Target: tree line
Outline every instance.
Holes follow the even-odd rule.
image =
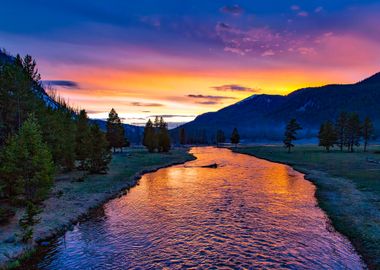
[[[34,207],[47,197],[53,184],[54,175],[59,171],[84,170],[90,173],[106,173],[111,159],[111,148],[121,148],[129,144],[125,137],[123,126],[116,112],[112,109],[107,120],[107,133],[103,132],[98,126],[90,121],[85,110],[77,110],[71,107],[61,98],[54,93],[47,94],[41,83],[41,77],[37,68],[36,62],[29,54],[24,57],[18,56],[0,62],[0,200],[10,205],[16,205],[27,206],[31,213],[35,212]],[[0,220],[8,214],[3,203],[0,207]],[[26,220],[32,220],[24,217],[24,225]]]
[[[319,142],[319,146],[325,147],[326,151],[330,151],[331,148],[335,146],[339,147],[340,151],[343,151],[345,147],[349,152],[354,152],[354,148],[360,146],[360,142],[363,141],[364,151],[365,153],[368,147],[369,141],[374,138],[374,133],[375,131],[374,126],[370,118],[366,117],[362,123],[359,116],[357,113],[350,113],[342,112],[338,117],[335,122],[329,120],[321,124],[320,129],[318,134]]]
[[[190,135],[191,136],[187,136],[185,128],[181,128],[179,131],[179,141],[180,145],[191,144],[207,144],[209,143],[206,137],[205,132],[205,131],[201,133],[202,135],[200,140],[194,139],[194,137]],[[216,132],[214,140],[213,140],[216,144],[218,146],[221,144],[223,144],[227,142],[226,136],[223,130],[219,129]],[[234,128],[229,139],[230,139],[231,144],[234,144],[235,146],[240,143],[240,136],[237,128]]]
[[[335,121],[329,120],[321,124],[318,134],[319,146],[324,147],[329,152],[333,147],[337,146],[342,151],[346,148],[348,152],[354,152],[355,147],[359,147],[362,140],[364,151],[366,153],[370,140],[374,139],[375,129],[371,119],[367,116],[362,123],[359,116],[359,115],[353,112],[349,113],[342,111]],[[286,126],[283,140],[284,146],[289,153],[294,146],[293,142],[297,139],[297,132],[302,129],[301,125],[295,119],[291,119]]]

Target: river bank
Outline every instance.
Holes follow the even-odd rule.
[[[342,153],[338,151],[329,153],[324,152],[321,148],[306,146],[300,146],[295,149],[293,153],[289,154],[280,146],[254,146],[252,147],[242,147],[231,149],[235,152],[246,154],[271,161],[286,164],[291,166],[296,170],[305,174],[305,178],[309,180],[315,184],[317,188],[316,194],[320,207],[327,213],[336,229],[349,238],[370,269],[380,269],[380,165],[373,162],[368,162],[368,160],[380,160],[380,155],[374,153],[375,148],[369,153]]]
[[[18,211],[16,215],[10,223],[6,226],[1,227],[0,238],[0,269],[19,266],[19,259],[29,255],[38,244],[46,245],[49,239],[63,233],[71,228],[73,224],[85,217],[90,210],[99,206],[109,200],[122,194],[135,185],[143,174],[176,164],[179,164],[194,159],[194,156],[188,153],[188,149],[184,148],[173,149],[169,154],[160,154],[158,153],[148,154],[145,149],[139,148],[130,148],[126,152],[115,154],[113,157],[108,174],[104,175],[90,175],[83,178],[78,173],[74,173],[58,176],[50,197],[43,204],[43,211],[39,216],[40,221],[34,228],[34,234],[32,244],[23,244],[15,241],[15,235],[21,231],[17,223],[23,211]]]

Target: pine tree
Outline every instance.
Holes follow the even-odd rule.
[[[46,144],[42,140],[42,136],[38,125],[33,115],[25,121],[20,130],[18,135],[14,136],[5,147],[2,158],[2,162],[0,166],[0,173],[5,181],[6,186],[5,189],[8,196],[18,195],[20,194],[24,195],[26,200],[31,201],[38,201],[44,199],[48,193],[53,183],[54,168],[51,155]]]
[[[372,122],[370,118],[368,117],[366,117],[363,123],[362,129],[362,133],[364,142],[364,152],[368,151],[367,150],[368,144],[370,140],[374,137],[374,127]]]
[[[81,110],[76,121],[76,148],[75,150],[76,158],[80,163],[80,168],[82,169],[86,169],[86,161],[89,157],[91,144],[90,131],[87,114],[85,110]]]
[[[143,145],[147,148],[149,152],[154,152],[155,148],[155,133],[154,129],[153,124],[150,119],[149,119],[145,126],[144,130]]]
[[[339,116],[336,122],[335,126],[337,138],[337,144],[339,147],[341,152],[342,150],[343,152],[343,148],[347,143],[347,128],[348,118],[348,114],[344,112],[342,112]]]
[[[348,149],[349,152],[354,152],[354,146],[358,146],[360,145],[361,131],[361,125],[359,117],[360,116],[356,113],[351,113],[348,118],[347,125],[347,140],[346,145]]]
[[[225,135],[223,131],[221,130],[217,130],[216,138],[217,146],[219,146],[219,144],[225,143]]]
[[[240,140],[240,136],[238,132],[237,128],[234,128],[230,139],[232,144],[235,144],[236,147],[238,143],[239,145]]]
[[[288,153],[290,153],[292,147],[293,148],[294,146],[293,141],[296,140],[297,131],[302,129],[302,128],[295,119],[291,119],[287,125],[286,128],[284,135],[285,136],[283,141],[284,145],[284,147],[288,149]]]
[[[180,131],[180,143],[181,145],[185,145],[186,143],[186,133],[184,128],[181,128]]]
[[[106,126],[107,130],[107,134],[106,136],[109,143],[109,146],[113,148],[114,152],[116,148],[120,148],[122,152],[122,148],[125,144],[125,131],[120,119],[118,115],[114,109],[112,108],[109,114],[109,116],[107,120],[107,124]]]
[[[336,131],[332,122],[331,121],[327,121],[321,125],[320,130],[318,135],[319,141],[319,146],[321,146],[325,147],[328,152],[331,150],[329,149],[335,146],[337,139]]]
[[[102,132],[97,124],[90,127],[90,134],[91,144],[88,162],[88,168],[91,173],[106,173],[108,170],[108,165],[110,162],[112,157],[109,149],[108,142],[104,133]]]
[[[166,122],[164,121],[162,117],[161,116],[159,121],[158,136],[158,151],[161,152],[167,152],[169,151],[171,147],[170,136],[168,130],[168,126]]]

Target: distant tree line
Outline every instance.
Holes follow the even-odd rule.
[[[354,152],[354,148],[360,146],[360,143],[363,139],[364,150],[366,153],[370,140],[374,138],[374,126],[370,118],[366,117],[362,123],[357,113],[350,113],[342,112],[338,117],[335,122],[330,120],[325,122],[321,124],[318,136],[319,140],[319,146],[325,147],[326,151],[330,151],[330,149],[336,146],[342,151],[346,148],[350,152]]]
[[[223,130],[219,129],[216,132],[215,137],[210,140],[207,138],[206,134],[206,130],[203,129],[199,131],[193,132],[189,134],[187,134],[185,128],[180,128],[179,133],[179,141],[181,145],[190,144],[207,144],[214,143],[218,146],[221,144],[223,144],[227,142],[226,136]],[[232,131],[230,138],[231,143],[236,145],[240,143],[240,136],[238,131],[236,127]]]
[[[79,111],[71,107],[61,98],[52,91],[48,96],[41,84],[41,78],[34,59],[28,55],[23,58],[18,55],[16,57],[0,62],[0,201],[6,201],[10,204],[36,205],[46,197],[54,183],[53,179],[56,172],[61,171],[69,171],[74,169],[85,170],[91,173],[105,173],[108,169],[108,165],[111,159],[111,148],[120,148],[129,144],[124,136],[121,123],[115,111],[111,110],[107,125],[107,133],[102,132],[97,125],[91,124],[85,110]],[[0,222],[4,212],[3,205],[0,205]],[[34,213],[33,206],[29,206],[30,212]]]
[[[149,119],[145,126],[144,130],[143,141],[143,145],[147,148],[149,152],[169,152],[171,146],[171,142],[167,124],[162,117],[157,116],[153,122]]]
[[[354,152],[355,147],[359,147],[362,140],[363,142],[364,152],[366,152],[370,141],[374,138],[375,128],[370,118],[366,117],[362,123],[357,113],[350,113],[342,112],[335,121],[329,120],[321,124],[318,135],[319,145],[325,148],[329,152],[333,147],[337,146],[342,152],[345,148],[350,152]],[[291,119],[286,126],[283,140],[284,146],[290,152],[294,146],[293,142],[297,139],[297,132],[303,128],[300,125],[295,119]]]

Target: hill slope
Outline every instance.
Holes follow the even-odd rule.
[[[254,95],[244,100],[215,112],[210,113],[206,113],[197,117],[194,121],[187,123],[172,131],[173,138],[178,138],[178,132],[180,128],[184,127],[189,138],[195,137],[199,139],[200,135],[204,139],[206,136],[208,142],[213,141],[217,129],[222,129],[228,138],[234,127],[237,127],[242,138],[249,141],[276,140],[281,140],[285,123],[291,118],[296,118],[304,128],[301,135],[304,138],[311,138],[316,136],[320,124],[324,121],[335,119],[341,111],[353,112],[357,112],[362,118],[368,116],[372,118],[375,123],[375,126],[380,127],[380,108],[379,104],[380,96],[380,72],[356,84],[338,85],[328,85],[321,87],[314,87],[301,89],[293,92],[285,96],[275,95]]]

